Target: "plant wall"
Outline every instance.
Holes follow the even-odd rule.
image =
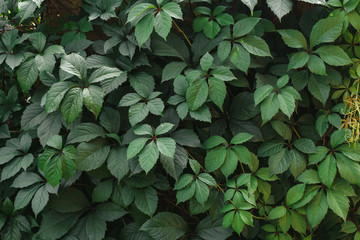
[[[0,0],[0,78],[0,238],[4,240],[30,239],[45,240],[59,239],[68,240],[141,240],[293,239],[360,239],[360,154],[359,139],[360,29],[359,0],[188,0],[147,0],[131,1],[109,0],[59,1],[53,0]]]

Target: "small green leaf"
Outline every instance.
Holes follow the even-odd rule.
[[[336,169],[336,161],[333,155],[328,155],[319,165],[318,169],[318,173],[320,178],[325,185],[329,188],[331,188],[331,186],[335,178],[337,170]]]
[[[273,220],[278,219],[282,217],[286,214],[287,211],[285,207],[283,206],[280,206],[273,208],[270,212],[267,219],[269,220]]]
[[[295,203],[301,199],[303,197],[305,189],[306,184],[299,184],[294,186],[289,189],[286,195],[286,204],[289,206]]]
[[[159,151],[157,147],[154,142],[155,141],[151,141],[150,143],[146,145],[140,153],[139,156],[139,163],[142,169],[147,173],[153,168],[157,161],[159,157]]]
[[[307,42],[305,38],[302,33],[297,30],[293,29],[283,29],[278,31],[287,46],[294,48],[300,48],[307,49]]]

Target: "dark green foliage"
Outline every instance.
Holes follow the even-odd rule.
[[[0,0],[0,70],[1,74],[0,113],[0,238],[4,240],[38,239],[91,240],[151,240],[285,239],[360,239],[360,170],[359,123],[360,105],[359,96],[360,74],[360,0],[225,0],[221,1],[199,0],[126,0],[83,0],[79,6],[74,1],[16,0]]]

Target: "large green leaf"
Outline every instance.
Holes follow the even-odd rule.
[[[67,91],[72,87],[76,86],[76,84],[71,82],[60,82],[53,84],[50,89],[47,93],[46,95],[46,99],[45,108],[47,113],[50,113],[55,111],[59,108],[60,104],[64,97]]]
[[[88,110],[89,109],[95,116],[95,118],[97,118],[101,111],[104,99],[105,94],[103,90],[99,87],[94,85],[90,85],[88,88],[84,88],[83,91],[83,98],[84,104]]]
[[[154,28],[157,33],[163,38],[166,40],[166,38],[168,35],[172,26],[172,20],[170,16],[164,11],[159,11],[155,17],[154,22]]]
[[[173,239],[175,240],[181,237],[186,233],[187,233],[188,229],[187,223],[183,219],[183,218],[178,215],[174,213],[168,212],[160,212],[155,216],[151,219],[145,222],[140,229],[146,232],[151,236],[156,239]]]
[[[307,217],[311,228],[313,228],[319,224],[324,218],[328,210],[328,205],[326,196],[324,192],[325,191],[320,191],[307,206],[306,209]]]
[[[44,213],[40,227],[40,228],[37,234],[42,238],[51,240],[55,240],[60,238],[66,234],[75,224],[82,213],[81,212],[71,213],[63,214],[65,213],[59,213],[55,211],[50,211],[45,214]]]
[[[335,178],[337,170],[336,169],[336,161],[333,155],[329,155],[319,164],[318,173],[320,178],[325,185],[329,188],[331,188],[331,186]]]
[[[135,204],[138,209],[142,212],[150,216],[152,216],[155,212],[157,208],[158,201],[158,197],[155,189],[151,187],[147,187],[145,188],[138,189],[136,190],[135,199]]]
[[[129,170],[129,165],[127,161],[126,152],[126,148],[112,148],[110,151],[107,161],[107,167],[111,174],[116,177],[119,182],[123,177],[125,177],[126,176]]]
[[[176,141],[171,138],[166,137],[162,137],[157,139],[156,142],[157,147],[160,153],[170,158],[174,158],[175,151],[176,147]]]
[[[343,24],[343,20],[339,17],[328,17],[328,18],[318,21],[313,27],[310,36],[310,46],[311,48],[319,44],[333,42],[341,33]]]
[[[196,110],[202,106],[205,102],[207,100],[209,89],[205,79],[198,79],[193,82],[187,90],[186,93],[186,98],[188,106],[191,110]]]
[[[316,50],[314,52],[318,54],[324,62],[330,65],[335,66],[342,66],[347,65],[352,63],[351,59],[349,57],[340,47],[336,46],[326,45],[327,46],[322,46]]]
[[[96,139],[90,142],[84,142],[80,144],[79,145],[77,149],[75,157],[75,161],[77,166],[77,169],[84,171],[89,171],[97,168],[101,166],[106,160],[110,150],[110,146],[104,146],[104,141],[100,139]]]
[[[142,169],[147,173],[153,168],[157,161],[159,157],[159,151],[154,141],[152,141],[146,145],[140,153],[139,156],[139,163]]]
[[[221,167],[221,166],[224,162],[226,157],[226,147],[224,146],[219,146],[209,151],[206,156],[205,161],[205,166],[207,170],[207,171],[211,172],[216,170]]]
[[[84,99],[83,94],[81,88],[71,88],[65,95],[64,100],[61,105],[61,109],[62,115],[67,125],[68,125],[74,121],[80,114],[82,112],[82,108]]]
[[[287,170],[290,166],[292,161],[292,158],[290,154],[290,151],[285,149],[281,149],[279,152],[269,157],[269,163],[270,173],[271,175],[276,174],[282,173]]]
[[[154,14],[150,13],[145,16],[136,24],[135,31],[135,35],[138,42],[140,48],[147,40],[148,40],[153,30],[154,26]]]
[[[61,63],[60,68],[64,71],[68,73],[77,77],[83,81],[87,80],[87,67],[85,59],[79,55],[74,53],[71,54],[63,57]]]
[[[345,221],[349,210],[349,199],[345,195],[338,191],[332,190],[328,190],[327,193],[327,201],[330,209],[332,210]]]
[[[256,36],[247,36],[243,38],[241,38],[240,42],[245,49],[250,53],[257,56],[263,56],[263,57],[267,56],[271,56],[271,54],[268,46],[266,42],[262,39]]]
[[[302,33],[297,30],[293,29],[285,29],[281,30],[278,30],[278,31],[282,37],[282,38],[287,46],[294,48],[302,48],[307,49],[307,42],[305,38]]]
[[[310,93],[324,105],[325,105],[326,102],[329,96],[330,91],[330,87],[328,81],[325,77],[317,76],[313,74],[312,74],[309,80],[308,87]]]
[[[27,92],[31,88],[38,78],[38,73],[37,64],[35,60],[33,59],[29,59],[31,60],[26,61],[22,64],[20,66],[17,71],[17,78],[20,86],[23,92]]]
[[[279,19],[281,22],[282,17],[289,13],[292,9],[292,1],[288,0],[266,0],[267,4],[269,7],[273,12]]]

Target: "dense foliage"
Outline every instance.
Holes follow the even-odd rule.
[[[4,240],[31,239],[95,240],[100,239],[142,240],[153,239],[161,240],[190,239],[194,240],[253,239],[360,239],[360,150],[359,95],[360,73],[360,7],[359,0],[190,0],[147,0],[131,1],[109,0],[58,1],[54,0],[0,0],[1,21],[0,54],[1,87],[0,94],[0,238]]]

